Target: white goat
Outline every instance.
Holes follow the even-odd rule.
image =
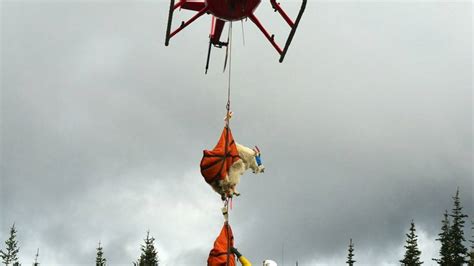
[[[216,192],[220,194],[223,200],[227,197],[231,197],[234,195],[239,196],[240,194],[236,189],[237,184],[240,182],[240,176],[247,170],[251,167],[253,174],[264,173],[265,167],[261,164],[260,153],[258,147],[252,149],[236,143],[236,145],[239,155],[240,159],[233,163],[229,170],[228,174],[224,180],[220,180],[213,183],[211,185]]]

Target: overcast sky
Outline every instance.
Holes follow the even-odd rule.
[[[472,3],[468,1],[336,1],[310,1],[285,61],[280,65],[276,52],[250,21],[244,23],[245,47],[240,23],[235,24],[232,66],[232,108],[235,114],[231,124],[236,141],[248,146],[259,145],[266,170],[262,175],[245,174],[238,188],[242,195],[234,200],[230,217],[237,248],[256,265],[269,258],[285,265],[344,265],[349,239],[353,238],[358,265],[397,265],[403,254],[403,246],[412,218],[416,224],[424,265],[431,265],[438,252],[437,236],[444,210],[452,207],[452,197],[459,185],[464,212],[474,219],[472,153]],[[220,197],[205,183],[198,170],[203,150],[214,146],[222,130],[226,99],[227,74],[222,74],[225,50],[213,50],[209,74],[203,75],[211,17],[206,15],[172,39],[169,47],[163,46],[169,2],[165,1],[57,1],[1,1],[1,110],[0,241],[7,239],[9,227],[15,222],[18,232],[21,262],[26,266],[33,261],[36,248],[40,248],[40,262],[44,265],[94,265],[97,242],[101,241],[109,265],[128,265],[140,255],[139,249],[147,230],[154,236],[162,265],[203,265],[223,222]],[[281,43],[289,31],[283,21],[265,0],[256,13]],[[281,1],[291,14],[297,14],[298,1]],[[175,16],[175,26],[192,14],[184,11]]]

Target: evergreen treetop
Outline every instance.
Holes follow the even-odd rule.
[[[155,238],[151,237],[150,238],[149,231],[147,231],[147,235],[145,239],[144,240],[144,245],[141,245],[141,249],[142,253],[140,257],[136,263],[134,263],[134,265],[141,266],[158,266],[159,264],[158,254],[154,246],[154,244]]]
[[[1,250],[0,251],[0,257],[2,258],[2,262],[7,266],[11,264],[16,265],[14,264],[19,264],[17,255],[19,251],[18,242],[16,239],[16,234],[17,232],[15,228],[15,224],[14,223],[10,229],[10,237],[5,241],[6,247],[5,251]]]
[[[105,266],[106,264],[106,259],[102,256],[104,255],[102,245],[101,247],[101,242],[99,241],[97,249],[96,260],[96,266]]]
[[[356,261],[354,260],[353,259],[354,255],[353,253],[354,249],[354,245],[352,241],[352,239],[350,239],[350,241],[348,251],[348,255],[347,259],[349,259],[345,262],[350,266],[353,266]]]
[[[471,237],[472,239],[470,240],[471,244],[470,257],[470,259],[469,266],[474,266],[474,221],[471,221],[471,231],[472,235]]]
[[[35,260],[33,264],[33,266],[39,266],[40,264],[38,261],[39,253],[39,249],[38,247],[37,252],[35,256]]]
[[[424,264],[420,260],[421,251],[418,248],[416,231],[414,221],[413,223],[413,219],[411,223],[410,231],[407,235],[406,233],[407,238],[405,247],[406,249],[404,257],[400,262],[404,265],[410,266],[414,266]]]
[[[469,217],[462,213],[462,208],[459,195],[459,188],[458,188],[454,197],[453,196],[454,204],[450,217],[452,217],[452,223],[451,227],[449,231],[451,243],[451,253],[453,257],[453,262],[452,260],[453,265],[458,266],[462,265],[468,262],[466,259],[468,252],[467,248],[464,245],[465,240],[464,235],[464,218]]]
[[[440,258],[438,259],[432,259],[435,261],[440,265],[447,266],[449,266],[453,264],[453,259],[451,253],[451,248],[450,229],[451,225],[450,224],[448,212],[449,211],[445,210],[443,222],[442,220],[441,234],[438,234],[439,238],[435,240],[440,241],[441,245],[440,251],[439,252]]]

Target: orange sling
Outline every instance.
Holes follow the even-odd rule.
[[[213,249],[210,252],[208,259],[208,266],[235,266],[235,256],[230,250],[234,243],[233,234],[230,225],[226,222],[222,228],[220,233],[216,240],[215,240]]]
[[[204,154],[200,164],[201,172],[202,175],[206,181],[206,182],[210,184],[216,180],[221,180],[225,179],[230,168],[232,164],[236,161],[240,159],[236,145],[229,127],[224,127],[222,133],[218,142],[213,150],[204,150],[203,152]]]

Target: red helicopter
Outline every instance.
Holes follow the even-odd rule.
[[[228,41],[223,43],[220,39],[225,23],[229,22],[242,20],[247,18],[251,20],[260,30],[277,51],[280,55],[279,63],[283,62],[285,56],[293,38],[305,8],[307,0],[302,0],[302,5],[295,21],[290,18],[275,0],[269,0],[275,12],[278,12],[290,27],[291,30],[283,49],[274,41],[274,34],[270,35],[254,13],[254,12],[262,0],[179,0],[175,5],[175,0],[170,0],[170,5],[165,45],[168,46],[171,38],[204,14],[212,14],[212,20],[211,31],[209,36],[210,40],[206,68],[206,73],[208,68],[211,49],[211,46],[221,48],[228,45]],[[184,20],[178,28],[171,32],[172,21],[174,12],[177,8],[195,11],[198,12],[184,23]]]

